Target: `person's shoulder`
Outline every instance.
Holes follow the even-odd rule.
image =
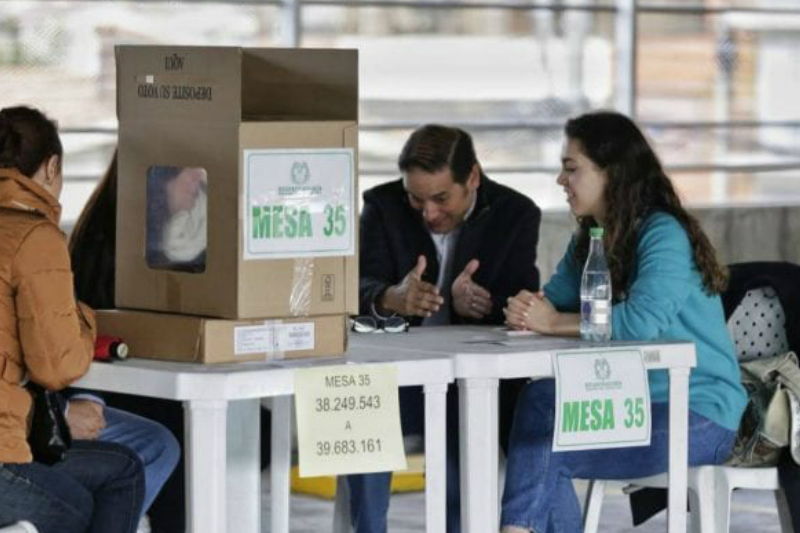
[[[17,243],[18,244],[24,241],[34,232],[38,235],[43,235],[57,238],[64,235],[60,229],[43,215],[33,210],[27,211],[12,209],[0,209],[0,224],[3,230],[3,240],[7,242]]]
[[[661,211],[655,211],[646,217],[642,222],[641,235],[641,245],[648,246],[658,244],[662,247],[666,246],[670,248],[676,248],[681,249],[690,247],[688,235],[683,225],[674,215]]]
[[[35,216],[22,214],[15,217],[13,234],[3,234],[2,254],[9,259],[10,272],[19,272],[29,274],[41,271],[69,270],[69,260],[65,235],[56,224],[41,216]]]
[[[499,183],[484,176],[482,180],[481,186],[486,188],[486,197],[488,202],[505,210],[509,210],[516,214],[527,212],[539,214],[541,210],[531,198],[508,186]]]
[[[644,218],[642,225],[642,233],[657,233],[661,235],[671,234],[678,235],[685,233],[684,227],[678,219],[673,215],[663,211],[654,211]]]
[[[36,220],[29,221],[25,226],[23,238],[23,246],[31,246],[40,249],[43,254],[51,253],[55,249],[60,250],[66,246],[66,236],[58,226],[49,220],[42,218]]]
[[[397,179],[389,182],[378,185],[367,190],[363,194],[363,196],[365,203],[376,203],[381,204],[395,202],[403,198],[405,193],[401,179]]]

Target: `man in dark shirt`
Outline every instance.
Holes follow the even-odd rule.
[[[541,212],[532,200],[511,189],[492,181],[482,173],[470,136],[460,129],[428,124],[413,132],[400,154],[398,164],[403,178],[365,191],[360,230],[360,314],[385,318],[396,315],[404,316],[413,326],[460,324],[503,324],[505,300],[522,289],[539,290],[539,275],[535,263]],[[347,476],[351,522],[357,533],[385,533],[389,498],[390,473]],[[460,531],[458,472],[458,407],[455,389],[448,391],[447,494],[447,529],[452,533]],[[400,388],[401,416],[404,434],[420,433],[424,425],[424,408],[421,388]],[[521,380],[502,381],[500,395],[500,441],[505,444]]]

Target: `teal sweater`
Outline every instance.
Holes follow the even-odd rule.
[[[696,267],[689,239],[682,225],[672,216],[661,211],[649,216],[642,225],[636,255],[636,265],[625,300],[615,304],[612,311],[613,339],[646,341],[657,340],[689,340],[696,344],[697,366],[690,375],[690,409],[728,429],[737,430],[746,402],[746,394],[741,384],[738,364],[726,325],[720,296],[705,293],[700,273]],[[547,297],[560,312],[579,312],[582,266],[571,260],[575,245],[573,239],[553,276],[543,289]],[[649,384],[652,402],[668,402],[668,376],[666,370],[649,371]]]

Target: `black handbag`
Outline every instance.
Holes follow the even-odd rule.
[[[33,398],[33,413],[28,441],[35,461],[47,465],[51,465],[61,461],[71,445],[72,439],[65,415],[66,402],[60,393],[47,390],[39,385],[29,382],[26,386]]]

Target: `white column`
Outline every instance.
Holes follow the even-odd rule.
[[[446,530],[446,507],[447,503],[446,492],[446,437],[446,400],[447,384],[424,385],[425,401],[425,478],[426,532],[431,533],[438,533]]]
[[[564,36],[567,58],[567,81],[566,94],[560,95],[566,98],[572,106],[582,102],[584,94],[584,63],[586,40],[592,25],[592,13],[582,10],[569,10],[564,12],[563,18],[565,31]],[[573,0],[572,5],[581,6],[589,5],[589,0]]]
[[[279,396],[272,399],[271,451],[271,470],[270,474],[271,492],[271,533],[289,533],[290,503],[291,436],[291,411],[293,403],[291,396]]]
[[[193,533],[226,533],[226,401],[192,400],[184,403],[185,434],[185,461],[187,481],[186,486],[187,530]]]
[[[227,427],[227,478],[228,532],[260,533],[261,503],[261,482],[260,459],[261,452],[260,433],[260,403],[258,399],[231,401],[228,408]]]
[[[729,122],[731,118],[731,102],[733,91],[733,71],[735,67],[733,63],[735,57],[730,50],[720,50],[721,43],[732,43],[733,36],[725,16],[718,16],[715,23],[718,58],[714,81],[713,103],[714,107],[714,120],[718,122]],[[733,130],[729,128],[722,128],[711,133],[714,137],[714,163],[721,163],[727,160]],[[727,200],[728,186],[728,172],[724,170],[714,170],[711,176],[711,199],[717,202]]]
[[[498,493],[498,379],[476,379],[458,379],[459,395],[460,467],[462,528],[465,533],[496,533],[499,528]]]
[[[547,97],[557,97],[556,93],[553,72],[553,66],[550,55],[551,50],[555,33],[555,15],[554,11],[547,9],[533,9],[531,12],[534,30],[534,36],[537,41],[541,70],[544,74],[543,78],[540,83],[547,83]],[[547,6],[553,4],[553,0],[535,0],[533,4],[538,5]]]
[[[298,0],[283,0],[281,28],[281,40],[283,45],[287,47],[300,47],[302,30],[301,11],[301,7]]]
[[[634,118],[636,114],[636,75],[637,55],[636,51],[637,39],[637,17],[636,0],[616,0],[617,10],[615,17],[616,84],[615,89],[615,106],[618,111]]]

